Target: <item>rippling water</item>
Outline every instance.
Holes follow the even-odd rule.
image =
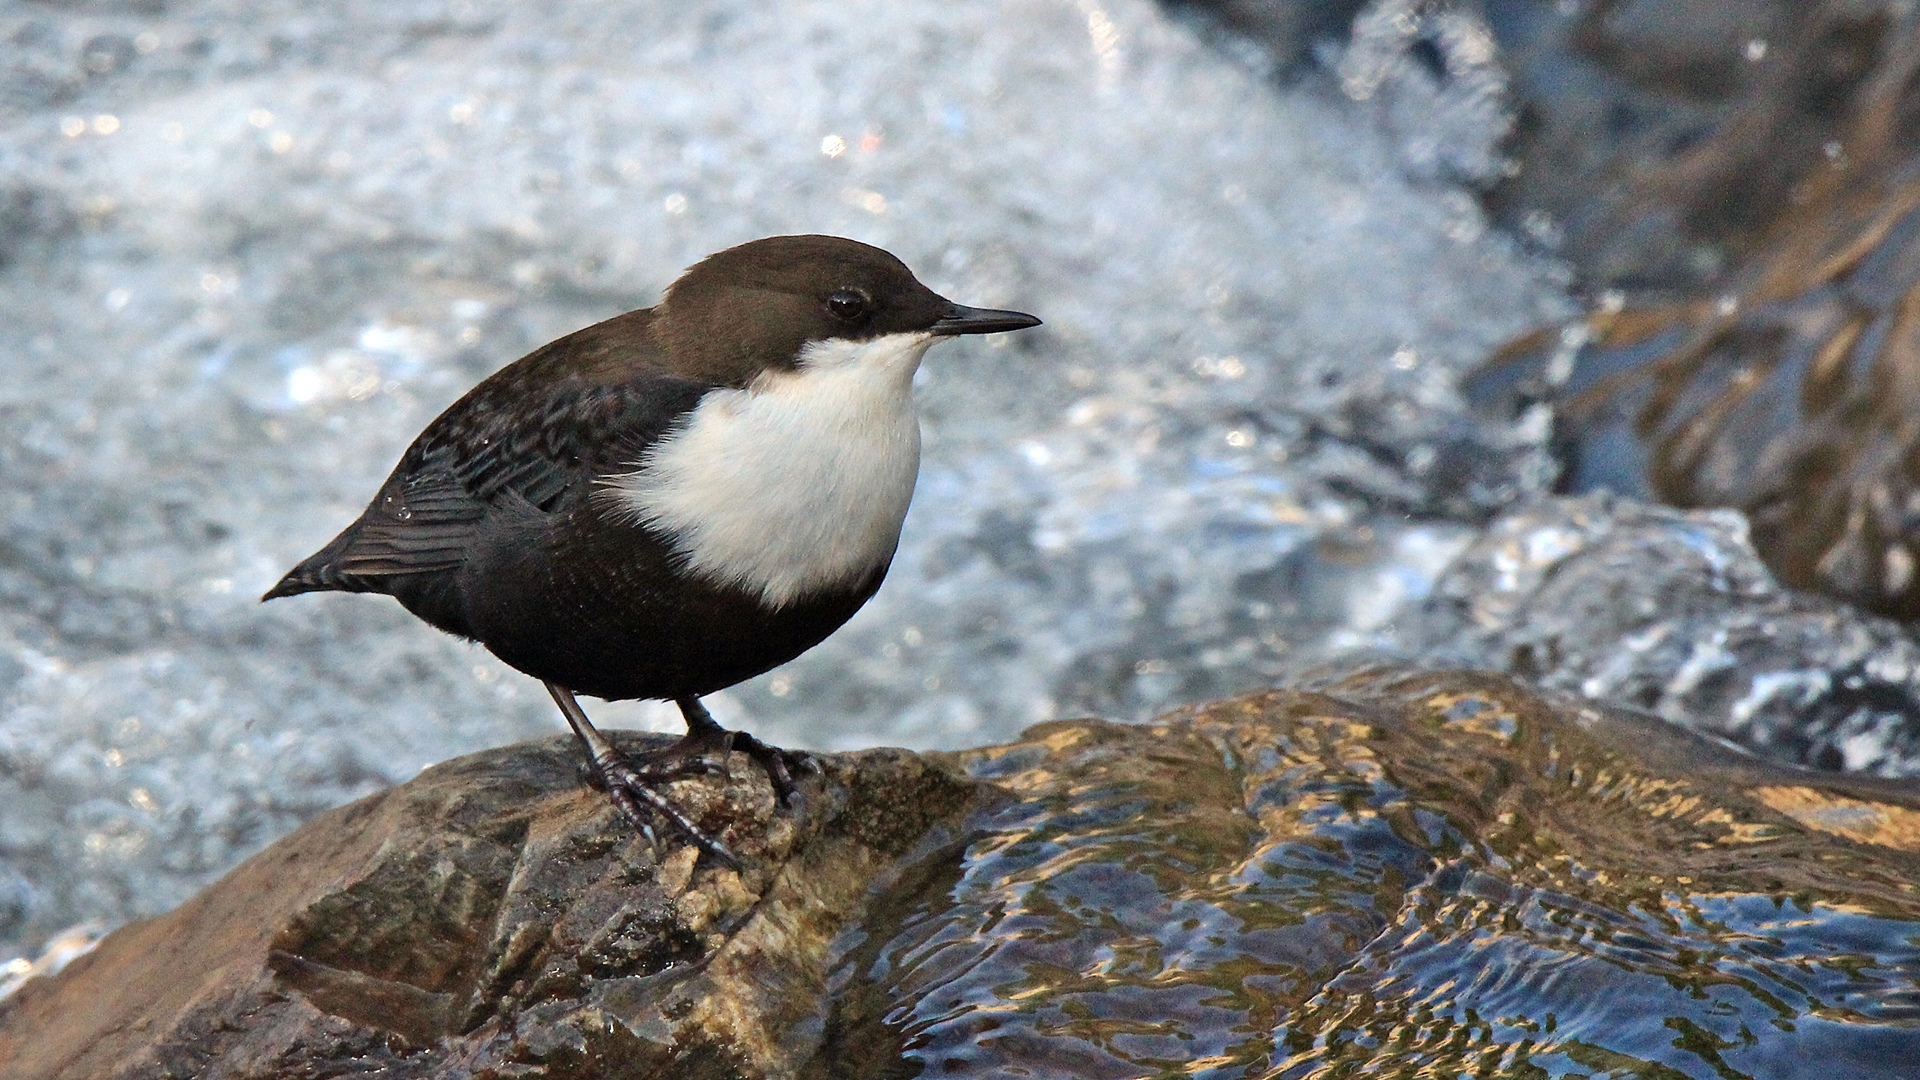
[[[1883,1077],[1901,1075],[1920,1053],[1920,908],[1911,882],[1920,869],[1915,792],[1767,767],[1644,718],[1548,703],[1488,677],[1374,672],[1321,684],[1330,697],[1288,692],[1203,710],[1191,730],[1067,724],[1038,728],[1021,744],[960,755],[971,772],[1009,786],[1020,800],[967,847],[932,860],[842,962],[823,1057],[853,1076],[938,1075],[1305,1077]]]

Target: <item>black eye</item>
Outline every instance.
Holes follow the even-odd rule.
[[[871,303],[867,295],[859,290],[850,288],[837,290],[827,298],[826,304],[831,313],[842,320],[851,322],[860,319],[868,313]]]

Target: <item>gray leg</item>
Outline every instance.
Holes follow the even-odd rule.
[[[651,821],[640,805],[673,825],[702,849],[727,865],[738,866],[738,861],[721,842],[705,833],[675,804],[654,788],[655,784],[707,768],[703,761],[670,758],[656,764],[651,761],[638,767],[591,724],[571,690],[549,682],[545,684],[589,758],[593,770],[615,805],[643,834],[652,837]],[[720,730],[708,716],[705,722]],[[667,754],[680,748],[678,743]]]

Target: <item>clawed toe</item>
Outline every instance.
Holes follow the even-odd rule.
[[[811,754],[774,747],[747,733],[735,732],[734,749],[746,754],[762,767],[768,777],[780,804],[790,806],[796,803],[800,794],[798,775],[818,775],[822,769],[819,763]]]
[[[759,764],[768,777],[780,806],[791,806],[796,803],[800,786],[796,774],[819,774],[819,762],[807,753],[774,747],[746,732],[728,730],[719,725],[697,698],[675,699],[687,721],[688,734],[681,743],[699,740],[707,745],[719,747],[723,759],[728,750],[743,752]]]
[[[651,844],[657,841],[652,827],[654,819],[665,819],[706,853],[725,864],[737,868],[740,862],[724,844],[704,831],[677,805],[658,790],[655,786],[689,774],[710,771],[714,766],[699,754],[675,754],[687,740],[644,758],[637,765],[592,725],[580,708],[572,691],[551,682],[546,685],[579,740],[591,764],[589,782],[605,791],[618,809]]]
[[[587,720],[572,691],[549,682],[548,688],[589,757],[588,783],[606,792],[617,808],[651,842],[655,840],[653,822],[664,819],[708,854],[728,866],[739,868],[740,862],[725,845],[702,830],[682,809],[658,790],[659,786],[688,776],[727,772],[726,763],[731,751],[741,751],[761,766],[772,786],[778,806],[791,808],[799,803],[800,777],[822,773],[820,762],[807,753],[776,748],[747,733],[730,731],[717,724],[697,698],[676,699],[687,720],[688,734],[665,748],[631,756],[621,752]]]
[[[652,754],[622,755],[623,766],[619,770],[627,782],[652,785],[668,783],[689,777],[725,773],[725,767],[705,757],[657,758]],[[585,783],[605,792],[609,787],[606,777],[598,764],[592,760],[581,763],[580,771]]]
[[[657,842],[651,826],[654,818],[664,818],[705,852],[726,865],[739,868],[739,861],[723,843],[700,828],[679,806],[653,786],[673,777],[706,769],[685,768],[686,762],[675,762],[666,770],[637,767],[623,755],[616,753],[597,757],[592,765],[596,785],[605,791],[622,814],[651,842]],[[707,763],[695,761],[696,765],[706,767]]]
[[[588,784],[607,793],[614,804],[641,833],[654,842],[653,822],[662,818],[723,864],[737,868],[740,862],[724,844],[704,831],[657,787],[689,776],[728,772],[726,756],[735,750],[745,754],[764,769],[779,804],[791,808],[799,802],[800,778],[821,773],[820,763],[811,755],[772,746],[747,733],[718,730],[695,730],[672,745],[643,754],[629,755],[607,746],[583,768]]]

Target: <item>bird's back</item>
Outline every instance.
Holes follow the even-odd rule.
[[[524,531],[529,515],[550,515],[589,495],[595,477],[638,457],[696,403],[708,387],[665,371],[648,332],[652,313],[649,309],[626,313],[554,341],[498,371],[446,409],[419,434],[361,515],[331,542],[290,570],[262,600],[316,591],[377,592],[428,600],[445,591],[450,576],[465,566],[491,531]],[[440,603],[428,621],[461,634],[456,614]]]
[[[892,545],[844,579],[769,603],[759,590],[688,572],[686,555],[670,534],[636,516],[608,479],[633,476],[662,437],[675,430],[710,391],[741,392],[676,375],[654,360],[646,310],[623,315],[557,340],[496,373],[443,412],[417,438],[358,519],[284,577],[263,599],[320,591],[385,593],[439,629],[482,642],[513,667],[591,695],[611,698],[670,697],[708,693],[786,662],[839,628],[876,590],[891,558]]]

